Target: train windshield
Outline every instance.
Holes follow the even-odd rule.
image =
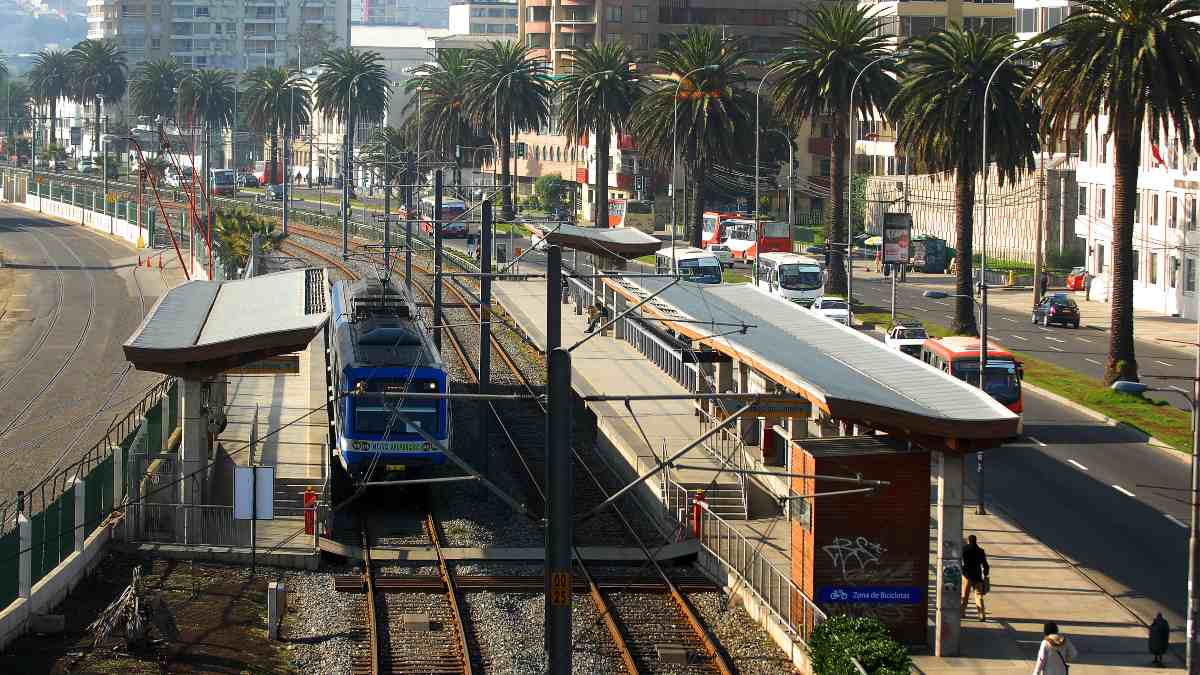
[[[407,391],[416,392],[438,392],[438,383],[433,380],[415,379],[411,381],[372,381],[366,386],[367,392],[354,397],[354,429],[356,433],[388,435],[393,434],[416,433],[415,426],[432,435],[440,433],[439,400],[425,398],[407,399],[397,395]],[[409,422],[402,421],[396,412],[405,416]]]
[[[1017,367],[1014,361],[1007,359],[998,359],[992,358],[987,361],[984,379],[984,391],[1002,404],[1010,405],[1020,400],[1020,379]],[[974,358],[953,360],[952,375],[974,386],[979,385],[979,362]]]
[[[787,263],[779,265],[779,275],[780,285],[786,290],[813,290],[821,287],[823,282],[820,266],[794,263]]]

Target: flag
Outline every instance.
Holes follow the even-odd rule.
[[[1151,144],[1151,149],[1152,155],[1156,162],[1156,165],[1165,167],[1166,163],[1161,156],[1159,148],[1155,144]]]

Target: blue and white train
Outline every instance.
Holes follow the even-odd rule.
[[[400,477],[445,461],[445,454],[418,433],[414,426],[448,447],[450,440],[449,402],[443,398],[408,398],[394,395],[409,392],[447,392],[447,372],[428,328],[406,289],[389,281],[366,279],[333,283],[329,348],[331,384],[336,396],[333,414],[334,453],[343,470],[356,482]],[[410,420],[406,423],[398,418],[397,410]]]

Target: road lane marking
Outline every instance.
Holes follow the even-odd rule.
[[[1063,352],[1066,350],[1061,349],[1052,345],[1048,345],[1049,348],[1058,352]]]
[[[1024,341],[1028,341],[1028,338],[1023,337],[1019,335],[1013,334],[1012,333],[1011,337]]]
[[[1059,343],[1065,343],[1065,340],[1063,340],[1056,338],[1047,336],[1045,339],[1051,341]]]
[[[1005,317],[1001,316],[1003,317],[999,317],[1000,319],[1015,323],[1018,321],[1009,317]]]
[[[1135,497],[1135,494],[1124,488],[1119,485],[1113,484],[1112,487],[1119,492],[1127,496],[1131,497]]]
[[[1160,360],[1156,360],[1156,362],[1160,364],[1166,366],[1171,367],[1175,364],[1168,363]]]
[[[1031,436],[1029,436],[1025,437],[1029,440],[1033,442],[1041,447],[1047,447],[1047,445],[1036,438]]]
[[[1085,358],[1084,360],[1098,366],[1103,366],[1103,364],[1102,363],[1090,358]]]
[[[1046,327],[1040,326],[1036,326],[1038,329],[1046,332],[1050,332],[1050,329]]]
[[[1188,525],[1181,521],[1175,517],[1169,514],[1164,514],[1165,517],[1173,523],[1181,527],[1181,528],[1188,529]]]
[[[1068,462],[1081,470],[1085,471],[1089,471],[1088,467],[1084,465],[1073,459],[1069,459]]]
[[[1076,337],[1077,340],[1087,343],[1091,343],[1090,339],[1080,337]]]

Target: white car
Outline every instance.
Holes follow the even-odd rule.
[[[823,297],[815,299],[809,310],[827,319],[844,325],[848,323],[849,317],[849,310],[847,302],[844,298],[832,297]]]
[[[725,244],[709,244],[705,250],[711,253],[716,257],[723,267],[728,268],[732,268],[733,264],[733,259],[731,250],[729,246]]]
[[[889,329],[885,338],[885,344],[889,347],[897,350],[916,358],[920,358],[921,350],[925,341],[928,337],[925,328],[918,322],[901,322]]]

